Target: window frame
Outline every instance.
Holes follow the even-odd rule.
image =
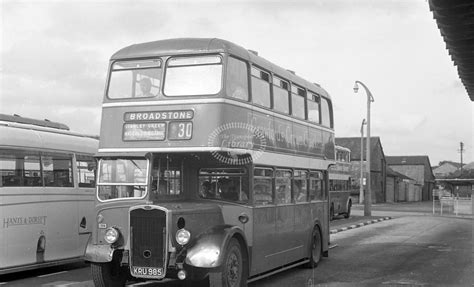
[[[272,101],[273,102],[272,109],[277,112],[287,115],[291,115],[291,103],[290,96],[291,92],[290,87],[290,81],[283,78],[277,75],[272,75],[271,91]],[[282,91],[286,91],[286,105],[287,111],[284,111],[276,108],[275,88]],[[286,88],[285,86],[286,83]]]
[[[223,78],[224,80],[224,85],[223,90],[225,90],[225,97],[235,100],[237,100],[245,102],[251,102],[251,94],[250,73],[249,62],[245,60],[230,54],[229,54],[226,61]],[[229,65],[229,59],[240,62],[244,64],[246,69],[245,71],[246,87],[247,99],[243,99],[236,97],[232,97],[229,92],[229,79],[230,81],[229,77],[228,79],[230,63]]]
[[[321,124],[321,96],[315,92],[309,91],[307,93],[307,120],[312,123],[315,123],[319,125]],[[318,120],[317,122],[311,119],[310,118],[309,102],[312,102],[317,104],[318,106]],[[311,95],[311,99],[309,98]]]
[[[257,166],[253,168],[252,175],[252,191],[253,205],[259,207],[271,206],[275,206],[276,205],[275,194],[275,173],[274,169],[270,167],[261,166]],[[256,179],[262,179],[269,180],[270,184],[271,184],[270,189],[271,202],[265,201],[260,202],[262,203],[257,203],[255,189],[256,184]],[[256,170],[260,170],[264,171],[264,175],[255,175]],[[270,175],[266,175],[265,171],[269,171]]]
[[[164,66],[162,76],[161,94],[165,97],[171,99],[177,98],[192,97],[211,96],[215,96],[221,94],[224,89],[224,84],[226,75],[224,58],[222,54],[216,53],[212,53],[208,54],[203,54],[181,55],[172,55],[166,58],[164,62]],[[211,56],[215,56],[221,59],[219,63],[191,64],[184,65],[170,66],[173,68],[192,67],[221,65],[220,83],[220,89],[215,93],[185,94],[167,95],[165,92],[165,88],[167,84],[167,78],[168,74],[169,62],[174,59],[195,58],[204,57],[208,57]]]
[[[292,83],[291,88],[291,93],[290,91],[291,97],[290,101],[291,103],[291,115],[296,118],[304,120],[308,119],[307,118],[307,109],[306,98],[307,92],[305,88],[294,83]],[[294,100],[293,102],[294,97],[299,97],[303,98],[303,113],[302,117],[294,113]]]
[[[159,57],[149,57],[151,58],[128,59],[118,59],[111,62],[109,67],[109,71],[107,77],[107,84],[106,88],[105,95],[107,99],[115,101],[120,100],[137,100],[137,99],[141,100],[145,99],[146,100],[155,99],[164,93],[161,91],[163,90],[164,70],[165,65],[163,59]],[[134,71],[141,70],[146,70],[149,69],[160,69],[161,71],[159,79],[160,85],[158,88],[158,92],[155,96],[151,97],[138,97],[134,96],[126,97],[110,97],[109,93],[112,80],[112,76],[113,72],[124,71],[131,71],[133,75],[131,91],[135,92],[136,88],[136,72]],[[131,68],[118,69],[114,69],[114,65],[121,62],[140,62],[151,61],[156,59],[159,63],[159,66],[147,67]]]
[[[251,101],[253,105],[267,109],[273,109],[272,83],[272,73],[268,71],[253,64],[250,67],[250,84],[251,96],[250,94]],[[254,91],[254,83],[253,81],[254,79],[262,82],[266,82],[268,85],[268,95],[269,99],[268,106],[261,104],[255,102],[256,96],[255,98]],[[259,76],[255,75],[254,72],[255,72],[257,71],[259,72]],[[262,75],[267,75],[267,79],[261,78],[264,76]]]

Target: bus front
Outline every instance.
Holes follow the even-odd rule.
[[[201,279],[221,264],[222,250],[225,238],[235,233],[241,233],[245,222],[224,220],[222,213],[222,202],[238,207],[248,202],[248,194],[244,194],[242,190],[248,190],[248,146],[233,147],[232,157],[242,161],[231,168],[219,158],[222,142],[229,138],[229,134],[250,138],[252,131],[247,129],[218,128],[226,121],[238,121],[237,115],[219,99],[223,84],[225,54],[221,52],[187,55],[164,55],[133,58],[114,56],[110,63],[106,92],[103,104],[100,139],[96,207],[96,222],[93,234],[86,251],[86,259],[90,261],[95,285],[123,285],[128,280],[175,278],[184,279]],[[219,194],[219,198],[200,193],[202,187],[206,185]],[[231,197],[225,198],[225,189],[239,191]]]

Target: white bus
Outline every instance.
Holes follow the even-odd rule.
[[[92,137],[70,132],[66,125],[58,123],[0,114],[0,275],[4,274],[37,268],[69,263],[82,260],[86,245],[91,232],[93,217],[95,176],[95,161],[93,157],[98,147],[98,139]]]

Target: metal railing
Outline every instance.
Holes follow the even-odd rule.
[[[461,197],[446,195],[437,196],[433,195],[433,214],[436,214],[448,216],[472,216],[473,212],[473,207],[472,196],[466,197]]]

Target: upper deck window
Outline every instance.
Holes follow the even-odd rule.
[[[229,56],[227,65],[226,84],[226,92],[228,97],[230,97],[248,101],[249,96],[248,93],[248,72],[247,65],[245,62]]]
[[[271,107],[270,94],[270,74],[266,72],[255,67],[251,68],[252,99],[253,102],[258,105],[270,108]]]
[[[112,64],[109,84],[107,92],[107,96],[112,99],[118,99],[142,97],[155,97],[159,92],[162,72],[161,65],[161,60],[157,59],[151,59],[147,60],[118,61]]]
[[[304,89],[295,85],[292,85],[291,93],[292,109],[292,115],[302,119],[305,119],[305,99],[306,93]]]
[[[165,76],[164,93],[167,96],[207,95],[216,94],[221,90],[222,82],[222,57],[215,55],[208,56],[184,57],[172,57],[167,62],[167,68]]]
[[[321,98],[321,124],[327,127],[333,127],[332,118],[332,108],[331,104],[329,100],[325,98]]]
[[[307,101],[308,109],[308,120],[319,124],[320,122],[320,97],[317,95],[309,92]]]
[[[274,109],[281,112],[282,112],[286,114],[289,114],[289,82],[279,78],[279,77],[274,76],[273,79],[273,89]]]

